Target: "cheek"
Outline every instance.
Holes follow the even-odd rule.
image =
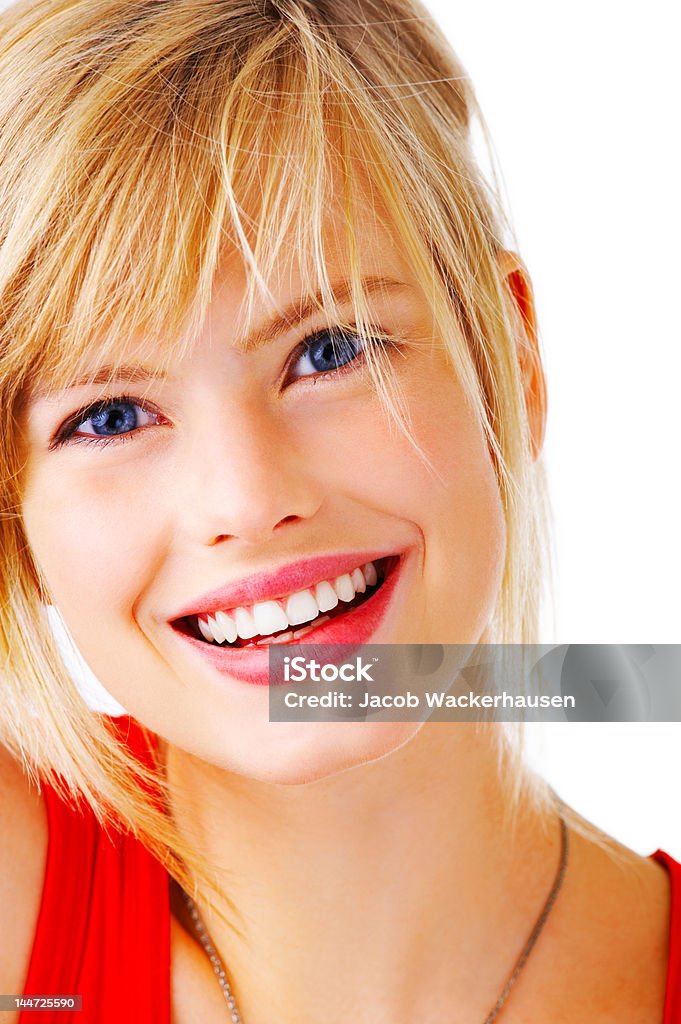
[[[368,506],[401,520],[406,519],[449,538],[455,536],[474,544],[477,549],[503,546],[505,520],[496,476],[483,431],[458,384],[433,361],[429,360],[416,372],[411,373],[403,389],[410,420],[410,433],[424,457],[397,426],[391,423],[374,396],[349,410],[340,409],[336,416],[319,425],[304,424],[299,441],[306,444],[310,459],[324,479],[326,491],[356,498],[364,508]]]
[[[442,483],[432,482],[423,503],[431,540],[427,552],[426,569],[429,581],[429,612],[438,634],[433,639],[439,642],[477,642],[493,614],[501,586],[506,556],[506,521],[497,478],[483,431],[460,390],[451,395],[444,389],[435,395],[422,426],[429,439],[429,454]]]
[[[71,472],[66,464],[58,465],[36,471],[28,482],[23,508],[24,523],[31,550],[49,585],[56,603],[68,619],[72,613],[88,616],[93,624],[106,622],[105,615],[120,612],[129,614],[132,599],[139,590],[156,557],[154,541],[160,531],[153,504],[153,475],[111,471]]]
[[[506,521],[497,479],[484,434],[459,385],[429,363],[422,373],[413,374],[406,383],[405,390],[413,439],[427,458],[427,462],[397,427],[391,427],[375,399],[336,425],[336,434],[317,435],[317,462],[329,475],[329,485],[354,498],[359,516],[369,508],[394,521],[399,536],[399,524],[410,523],[422,551],[423,586],[416,591],[405,628],[414,630],[414,642],[469,642],[478,637],[491,617],[500,589],[506,554]]]

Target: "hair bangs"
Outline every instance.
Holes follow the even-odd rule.
[[[327,245],[343,246],[352,290],[353,326],[364,338],[368,365],[385,409],[408,435],[406,409],[381,346],[372,344],[377,332],[363,290],[354,223],[371,206],[389,221],[398,245],[405,250],[433,305],[435,323],[450,336],[449,348],[461,378],[476,401],[476,377],[452,323],[452,304],[434,269],[435,244],[427,238],[433,198],[423,196],[429,177],[406,154],[409,119],[391,116],[392,138],[386,130],[385,99],[362,88],[362,78],[335,41],[292,4],[286,17],[240,48],[226,26],[203,25],[204,39],[167,42],[157,54],[141,53],[132,27],[114,52],[98,53],[99,65],[75,102],[66,105],[47,169],[51,187],[42,178],[13,227],[27,238],[28,219],[43,226],[15,276],[15,302],[6,304],[5,330],[11,339],[10,372],[17,385],[41,390],[58,389],[107,365],[112,371],[150,342],[167,362],[189,345],[203,321],[222,259],[238,252],[246,269],[244,316],[250,322],[256,292],[273,301],[269,285],[275,268],[296,262],[303,290],[333,322],[343,327],[328,272]],[[329,240],[327,212],[338,195],[343,203],[342,234]],[[428,213],[419,220],[419,208],[397,184],[408,176]],[[206,61],[206,73],[196,74],[198,53]]]

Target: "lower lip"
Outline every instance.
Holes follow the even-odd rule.
[[[279,649],[290,645],[321,644],[351,644],[357,646],[368,642],[383,622],[400,579],[405,558],[401,555],[398,561],[374,595],[362,604],[312,630],[302,638],[277,645]],[[214,667],[223,673],[248,684],[263,686],[269,685],[269,644],[251,648],[224,648],[201,641],[189,635],[175,631],[180,638],[188,643]]]

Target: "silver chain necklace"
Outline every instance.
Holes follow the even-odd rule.
[[[505,1003],[512,988],[526,964],[553,907],[562,886],[567,866],[569,843],[567,826],[561,814],[560,818],[561,832],[561,855],[559,865],[552,888],[527,942],[496,1003],[486,1018],[484,1024],[493,1024]],[[198,938],[209,958],[214,970],[230,1011],[232,1024],[243,1024],[235,999],[228,981],[225,968],[209,935],[195,901],[182,889],[182,894],[190,912]]]

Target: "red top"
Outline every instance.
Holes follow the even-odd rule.
[[[82,995],[83,1012],[41,1010],[39,1024],[121,1024],[170,1024],[170,906],[168,876],[165,870],[131,834],[106,836],[89,808],[78,809],[64,803],[49,785],[44,785],[49,831],[46,871],[41,903],[24,995]],[[671,877],[671,923],[664,1018],[660,1024],[681,1024],[681,864],[659,849],[651,856],[665,866]],[[134,719],[123,715],[116,726],[137,756],[146,761],[148,749]],[[35,1024],[34,1012],[22,1011],[18,1024]]]
[[[658,850],[651,856],[666,867],[670,875],[671,889],[671,906],[669,940],[669,952],[664,1013],[662,1024],[681,1024],[681,865],[662,850]]]
[[[18,1024],[152,1024],[170,1024],[170,903],[169,878],[165,868],[129,833],[104,832],[90,808],[67,805],[47,782],[43,786],[48,822],[47,861],[41,902],[24,995],[82,995],[82,1011],[21,1011]],[[111,721],[139,761],[150,764],[149,751],[137,722],[128,715]]]

